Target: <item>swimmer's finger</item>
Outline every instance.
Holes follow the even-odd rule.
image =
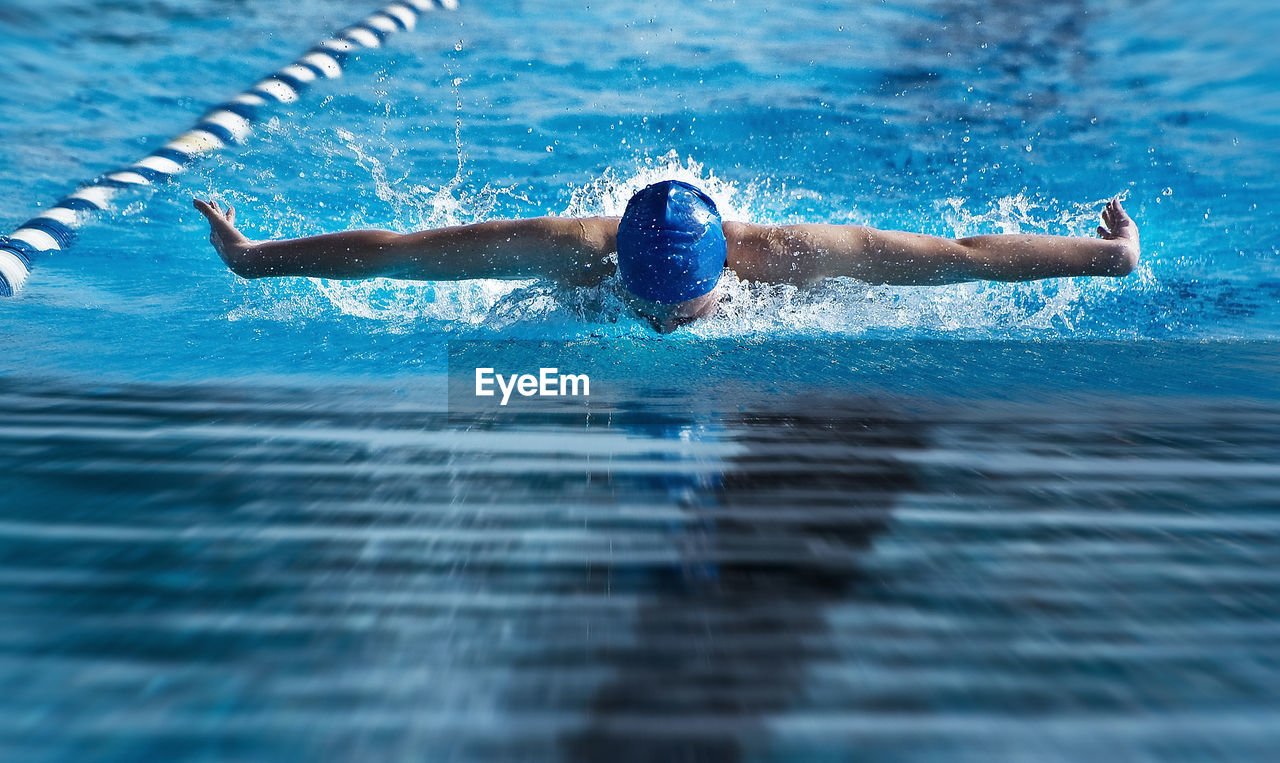
[[[215,213],[209,203],[199,199],[193,199],[193,206],[207,218],[212,221]]]
[[[228,222],[234,225],[236,217],[235,208],[229,204],[227,209],[226,218]]]

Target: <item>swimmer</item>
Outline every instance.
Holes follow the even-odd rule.
[[[349,231],[288,240],[251,241],[238,231],[234,207],[221,208],[216,201],[192,200],[211,225],[210,241],[228,267],[243,278],[302,276],[336,279],[394,278],[424,280],[549,278],[573,286],[595,285],[617,272],[629,305],[662,334],[714,312],[722,294],[718,284],[726,271],[748,281],[808,285],[827,278],[848,277],[875,284],[928,285],[974,280],[1021,281],[1070,276],[1125,276],[1135,268],[1140,255],[1138,227],[1115,198],[1106,204],[1096,238],[1021,234],[992,234],[955,239],[852,225],[813,224],[767,225],[722,220],[712,199],[692,184],[668,179],[640,190],[630,200],[622,217],[559,218],[549,217],[486,222],[403,234],[381,230]]]

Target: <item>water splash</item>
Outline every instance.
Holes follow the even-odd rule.
[[[463,173],[461,153],[457,172],[447,183],[437,186],[408,182],[408,174],[394,180],[389,176],[384,162],[378,158],[379,151],[364,143],[348,130],[337,128],[336,133],[341,142],[341,148],[353,156],[358,166],[368,174],[376,197],[386,205],[380,214],[390,213],[390,220],[370,220],[363,223],[407,231],[468,224],[492,218],[494,212],[503,196],[527,202],[528,198],[513,188],[488,184],[473,189],[469,186]]]
[[[1144,263],[1135,279],[1058,279],[1016,284],[980,282],[924,287],[870,285],[850,279],[833,279],[811,288],[750,283],[727,274],[722,285],[726,296],[717,313],[681,331],[707,338],[759,335],[786,337],[856,336],[1094,336],[1100,332],[1080,326],[1120,292],[1154,288],[1154,276]],[[279,320],[336,315],[371,321],[378,331],[401,333],[419,330],[425,321],[444,331],[475,331],[521,337],[646,334],[651,330],[631,314],[621,298],[616,277],[597,287],[573,289],[535,281],[478,281],[423,283],[378,279],[362,282],[308,280],[305,287],[256,286],[245,296],[255,304],[284,296],[285,307],[239,307],[228,317]],[[729,220],[776,220],[791,199],[809,197],[805,188],[775,188],[768,179],[743,185],[719,177],[695,159],[671,152],[622,168],[607,168],[596,178],[571,191],[563,216],[620,216],[633,192],[662,179],[685,180],[705,189]],[[503,196],[529,202],[512,188],[468,185],[461,173],[435,188],[391,177],[376,151],[348,131],[338,129],[341,146],[368,175],[377,198],[389,208],[394,226],[402,231],[490,220]],[[1065,202],[1028,196],[1025,192],[993,199],[984,209],[959,196],[940,199],[935,208],[945,230],[958,237],[983,233],[1040,233],[1089,235],[1103,201]],[[1114,327],[1104,325],[1101,335],[1114,335]]]
[[[632,195],[646,186],[664,180],[679,180],[697,185],[715,201],[723,219],[739,221],[756,220],[763,202],[761,195],[762,184],[754,183],[742,186],[718,177],[690,156],[682,161],[677,152],[673,150],[656,158],[646,156],[638,166],[622,169],[606,168],[598,178],[573,191],[563,215],[569,217],[600,216],[620,217]]]

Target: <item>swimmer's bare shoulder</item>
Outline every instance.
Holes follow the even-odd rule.
[[[724,222],[729,267],[744,279],[772,283],[808,284],[827,278],[846,276],[872,283],[915,285],[951,283],[972,280],[1022,281],[1069,276],[1125,276],[1135,268],[1141,255],[1138,228],[1116,197],[1106,204],[1096,238],[1022,234],[983,235],[956,239],[853,225],[810,224],[776,225]]]
[[[545,218],[560,229],[560,239],[563,243],[557,247],[563,266],[558,278],[567,284],[575,286],[595,286],[616,271],[617,234],[620,218],[614,217],[587,217],[583,218]]]

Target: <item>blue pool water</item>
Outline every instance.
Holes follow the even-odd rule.
[[[17,760],[251,759],[878,760],[1263,759],[1280,743],[1280,527],[1278,203],[1280,199],[1280,16],[1264,2],[1029,3],[461,2],[278,111],[246,143],[85,228],[73,249],[36,260],[26,291],[0,304],[0,688],[0,757]],[[1122,192],[1143,233],[1144,263],[1127,279],[890,288],[837,280],[809,290],[731,283],[729,303],[711,319],[660,338],[624,310],[613,285],[577,291],[540,283],[242,282],[220,265],[191,194],[234,202],[251,237],[302,235],[362,226],[402,229],[538,214],[619,214],[632,190],[669,175],[699,182],[734,220],[848,222],[950,235],[1019,231],[1088,234],[1104,198]],[[146,155],[204,111],[377,6],[317,0],[286,2],[8,0],[0,10],[0,224],[6,232],[86,179]],[[537,364],[544,342],[568,343],[618,394],[592,406],[507,417],[449,408],[446,380],[450,351],[503,349],[514,366]]]

